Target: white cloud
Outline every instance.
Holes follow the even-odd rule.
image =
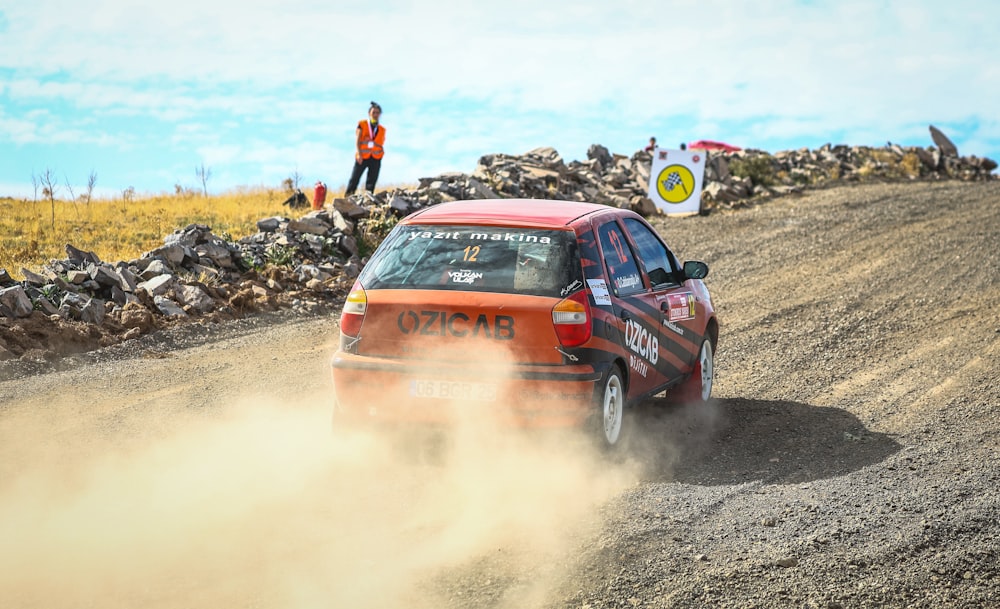
[[[739,3],[722,0],[584,2],[512,0],[503,4],[445,0],[397,0],[371,5],[338,1],[245,2],[238,7],[215,0],[180,0],[168,4],[113,0],[74,4],[55,0],[15,3],[3,0],[0,9],[7,25],[0,65],[0,98],[11,102],[0,116],[0,142],[65,142],[148,150],[151,141],[162,141],[174,154],[218,158],[217,163],[260,164],[261,175],[298,161],[310,166],[339,167],[350,162],[353,126],[374,97],[383,104],[390,135],[384,175],[413,175],[443,167],[470,172],[464,162],[490,152],[520,153],[542,144],[556,147],[568,159],[582,157],[590,143],[602,143],[617,152],[630,153],[654,133],[666,141],[700,138],[739,139],[752,148],[756,142],[825,142],[837,135],[882,140],[926,139],[926,124],[952,125],[959,146],[993,154],[1000,148],[1000,127],[991,118],[1000,88],[1000,69],[992,62],[1000,48],[995,32],[1000,6],[971,0],[954,0],[945,11],[937,2],[873,3],[863,0],[822,3],[776,0]]]

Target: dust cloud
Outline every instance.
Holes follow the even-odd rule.
[[[562,580],[576,550],[598,519],[598,507],[636,481],[634,467],[610,462],[579,435],[503,431],[464,419],[439,444],[384,434],[332,432],[327,395],[305,404],[246,397],[140,438],[121,439],[156,418],[135,411],[131,425],[71,442],[23,440],[61,426],[53,412],[35,426],[19,422],[18,467],[4,467],[0,487],[0,596],[7,607],[186,607],[517,607],[542,604]]]

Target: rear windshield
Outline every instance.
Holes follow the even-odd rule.
[[[424,289],[511,293],[544,296],[565,296],[583,286],[575,236],[571,230],[546,230],[482,226],[400,225],[395,228],[383,242],[371,261],[366,265],[360,279],[366,289]]]

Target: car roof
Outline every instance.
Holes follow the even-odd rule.
[[[527,199],[486,199],[448,202],[430,206],[403,219],[400,224],[474,224],[497,225],[548,226],[565,226],[584,216],[601,212],[612,211],[620,212],[625,211],[610,206],[590,203],[555,200]]]

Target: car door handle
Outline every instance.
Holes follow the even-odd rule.
[[[625,310],[621,310],[619,315],[622,320],[626,321],[630,319],[630,314]]]
[[[661,312],[667,312],[669,309],[669,303],[668,301],[665,301],[661,302],[660,307]]]

